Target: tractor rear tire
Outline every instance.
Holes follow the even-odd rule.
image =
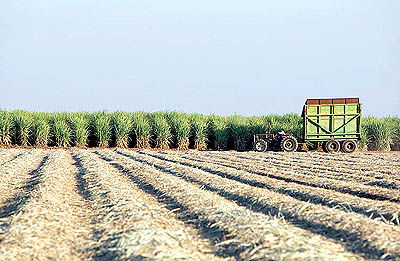
[[[283,138],[280,144],[281,149],[286,152],[291,152],[296,151],[298,147],[298,143],[295,137],[291,136],[288,136]]]
[[[268,146],[267,147],[267,142],[263,140],[258,140],[254,143],[254,147],[253,145],[255,151],[258,152],[262,152],[266,151]]]
[[[350,153],[354,152],[357,148],[357,143],[353,140],[345,140],[341,145],[341,147],[342,151],[346,153]]]
[[[340,148],[340,144],[337,140],[333,139],[331,140],[330,140],[324,143],[324,150],[329,153],[331,153],[338,152]]]

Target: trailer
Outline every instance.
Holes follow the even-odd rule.
[[[361,105],[358,98],[334,98],[332,99],[307,99],[302,111],[303,123],[303,142],[308,143],[312,143],[322,147],[327,152],[337,152],[341,150],[346,153],[350,153],[355,151],[357,147],[357,143],[361,138]]]
[[[341,151],[347,153],[353,153],[357,148],[357,143],[361,138],[361,105],[358,98],[331,98],[329,99],[307,99],[303,108],[302,114],[303,122],[303,134],[300,142],[290,133],[280,132],[276,134],[267,133],[263,134],[255,134],[253,138],[254,150],[259,152],[266,151],[269,147],[278,148],[287,152],[297,151],[299,145],[306,147],[312,146],[317,148],[322,147],[325,152],[336,152]]]

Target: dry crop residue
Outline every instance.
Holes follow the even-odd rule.
[[[91,211],[77,192],[75,176],[77,172],[77,168],[73,164],[72,156],[66,150],[53,150],[46,153],[45,161],[35,172],[35,179],[29,183],[29,188],[20,192],[24,197],[24,203],[14,212],[9,214],[8,223],[2,223],[4,230],[0,235],[0,260],[39,260],[44,259],[81,260],[90,256],[86,249],[91,243],[91,230],[90,223]],[[38,160],[42,155],[35,155]]]
[[[87,150],[79,149],[46,150],[42,149],[14,149],[0,149],[0,260],[40,260],[44,259],[71,260],[93,259],[98,260],[126,259],[191,260],[283,259],[296,260],[324,259],[328,260],[393,259],[400,258],[400,154],[358,153],[351,154],[251,152],[169,151],[110,149]]]

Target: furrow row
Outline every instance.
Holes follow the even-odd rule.
[[[384,175],[390,177],[396,176],[396,175],[400,170],[400,165],[396,164],[395,159],[399,159],[399,154],[391,154],[385,161],[379,159],[379,155],[372,157],[365,157],[366,153],[344,154],[346,153],[330,154],[327,157],[326,153],[293,153],[293,155],[286,153],[270,153],[263,154],[250,151],[248,157],[255,158],[271,157],[272,156],[278,159],[282,159],[286,161],[296,161],[300,163],[300,165],[306,165],[311,162],[320,167],[329,170],[331,166],[339,171],[345,170],[344,171],[350,172],[354,170],[360,171],[361,174],[368,175],[374,174]],[[317,156],[323,154],[322,158]],[[238,155],[236,152],[231,153]]]
[[[350,154],[340,153],[335,153],[331,154],[323,152],[314,152],[310,153],[295,153],[295,155],[289,157],[294,159],[299,158],[299,159],[306,158],[312,158],[313,161],[319,161],[325,163],[333,163],[350,168],[354,166],[361,167],[368,167],[371,162],[376,162],[376,165],[374,167],[386,168],[391,166],[400,169],[400,160],[398,155],[389,153],[387,154],[379,153],[381,154],[374,153],[362,152],[358,152]],[[249,153],[255,155],[262,156],[262,153],[253,152]]]
[[[0,166],[12,160],[25,153],[26,152],[25,150],[15,149],[0,149]]]
[[[43,150],[33,150],[26,152],[8,162],[4,163],[0,168],[0,218],[9,216],[14,213],[25,200],[25,192],[31,190],[37,183],[37,172],[46,160],[46,152]]]
[[[355,164],[350,168],[345,168],[333,161],[327,162],[319,162],[312,159],[312,157],[301,160],[294,159],[284,153],[281,156],[272,154],[270,154],[259,157],[252,155],[237,155],[238,158],[242,158],[246,160],[255,160],[270,165],[280,167],[287,167],[305,174],[315,175],[328,178],[373,184],[378,181],[377,185],[384,182],[388,184],[388,187],[400,188],[400,178],[398,175],[399,171],[392,167],[386,167],[382,169],[381,167],[375,165],[371,162],[368,163],[368,167],[364,166],[358,166]]]
[[[253,155],[244,155],[229,152],[221,154],[215,155],[211,153],[207,154],[212,158],[231,160],[234,158],[246,161],[250,161],[260,165],[262,162],[262,168],[290,169],[295,173],[299,173],[302,175],[308,175],[330,179],[337,180],[347,181],[365,184],[371,186],[377,186],[392,189],[400,189],[400,178],[397,173],[392,173],[390,174],[378,172],[377,170],[366,172],[363,168],[355,169],[357,168],[343,170],[339,169],[337,164],[325,163],[324,167],[318,167],[314,161],[310,160],[299,163],[292,160],[289,157],[287,160],[284,152],[281,156],[270,153],[264,156],[260,157]]]
[[[237,156],[254,159],[276,159],[280,161],[291,162],[296,162],[302,165],[306,165],[310,163],[314,163],[324,169],[328,166],[333,166],[336,168],[346,170],[360,170],[365,173],[375,172],[388,175],[395,174],[400,170],[400,165],[394,160],[399,159],[399,154],[392,154],[385,160],[380,159],[378,153],[373,157],[366,157],[365,153],[344,154],[344,153],[331,154],[315,152],[311,153],[287,153],[275,152],[259,153],[250,151],[246,153],[234,152],[236,151],[222,152],[208,151],[203,154],[214,155],[224,154]]]
[[[395,159],[399,159],[398,155],[394,154],[388,154],[388,155],[373,153],[360,152],[349,154],[341,153],[333,154],[329,154],[322,152],[317,152],[315,153],[301,153],[297,154],[292,158],[300,158],[298,159],[310,158],[314,161],[320,162],[324,164],[329,163],[335,163],[340,166],[345,167],[350,169],[355,167],[358,168],[374,169],[378,168],[384,172],[386,168],[389,174],[391,170],[387,168],[393,167],[398,170],[400,169],[400,164],[396,163]],[[376,163],[371,167],[371,162]]]
[[[36,175],[39,180],[34,189],[25,192],[29,200],[23,207],[17,215],[13,215],[7,231],[1,235],[0,242],[0,260],[42,260],[46,259],[55,260],[80,260],[88,258],[86,247],[91,244],[90,235],[90,222],[91,211],[84,203],[81,196],[77,193],[75,175],[77,170],[73,163],[71,156],[65,150],[57,150],[49,153],[47,161],[38,169]]]
[[[329,179],[336,182],[338,180],[357,183],[369,186],[381,187],[385,189],[400,189],[400,176],[393,174],[390,175],[373,172],[367,173],[361,169],[355,169],[343,171],[338,170],[335,164],[329,163],[325,163],[324,170],[315,169],[315,164],[312,160],[301,163],[292,162],[288,159],[287,161],[274,157],[262,157],[260,158],[232,153],[225,153],[220,155],[204,154],[198,154],[200,158],[211,158],[230,161],[234,159],[247,162],[251,162],[255,165],[264,170],[272,168],[276,169],[285,170],[289,169],[296,173]]]
[[[327,237],[335,239],[338,242],[343,242],[347,249],[355,253],[360,253],[365,255],[369,258],[378,258],[385,256],[400,257],[400,227],[386,224],[373,220],[367,218],[361,215],[327,207],[302,202],[291,197],[274,192],[264,188],[255,187],[208,173],[198,169],[169,162],[155,158],[149,155],[141,155],[135,152],[126,151],[121,153],[143,163],[151,164],[160,170],[170,174],[176,175],[202,187],[207,186],[212,191],[217,191],[223,195],[240,202],[250,209],[263,213],[281,213],[289,221],[298,226],[309,229],[316,233],[320,233]]]
[[[388,166],[394,166],[398,168],[400,167],[400,159],[398,154],[384,153],[361,152],[358,153],[350,154],[345,154],[345,156],[338,159],[344,162],[353,163],[357,164],[360,163],[377,162],[377,164],[383,166],[383,167]],[[328,159],[330,158],[330,155],[325,153],[319,153],[319,156],[323,158]]]
[[[359,213],[373,219],[377,219],[385,222],[389,221],[397,225],[400,225],[399,217],[400,213],[400,205],[396,203],[385,201],[384,202],[369,199],[361,198],[355,196],[321,188],[317,188],[299,184],[293,183],[289,185],[286,181],[279,180],[264,176],[256,175],[246,171],[240,170],[227,166],[222,166],[211,161],[201,160],[193,157],[186,157],[184,153],[180,154],[159,153],[147,151],[145,153],[166,161],[172,162],[194,168],[198,168],[206,172],[241,182],[256,187],[265,188],[281,194],[290,196],[301,201],[324,205],[333,208],[338,208],[346,211]]]
[[[96,209],[101,215],[94,221],[97,231],[105,231],[99,234],[98,240],[99,244],[95,250],[95,258],[110,259],[145,259],[172,260],[181,259],[204,260],[217,260],[216,256],[212,254],[213,250],[209,240],[200,237],[196,230],[175,218],[175,215],[153,197],[145,193],[124,174],[91,152],[80,150],[73,153],[82,171],[80,179],[85,181],[83,191],[87,192],[87,197],[93,202]]]
[[[308,175],[300,174],[287,168],[261,167],[250,160],[239,159],[233,156],[229,157],[227,156],[223,156],[225,159],[210,157],[207,160],[221,165],[247,171],[251,173],[276,179],[285,181],[289,183],[295,183],[308,186],[328,189],[337,191],[343,193],[354,195],[359,197],[377,200],[394,202],[399,203],[400,201],[400,193],[396,190],[373,186],[365,185],[358,183],[336,180]]]
[[[259,258],[270,259],[297,259],[304,258],[313,259],[317,258],[330,259],[360,259],[359,255],[347,251],[345,247],[334,241],[313,233],[308,230],[294,226],[281,219],[279,211],[269,214],[267,210],[262,213],[253,211],[243,204],[247,200],[243,197],[233,199],[234,195],[227,192],[223,193],[218,189],[205,183],[200,184],[190,178],[182,176],[189,173],[173,172],[153,161],[140,159],[141,155],[135,153],[134,159],[108,150],[96,152],[102,157],[126,172],[135,181],[145,187],[149,187],[156,193],[176,202],[178,211],[185,211],[187,216],[191,216],[204,226],[215,229],[216,237],[222,233],[225,235],[217,245],[226,254],[232,254],[244,259],[255,259]],[[206,180],[214,178],[203,173],[199,174],[191,168],[190,172],[197,177],[203,175]],[[218,187],[222,187],[226,184],[219,184]],[[239,189],[236,185],[235,192]],[[324,244],[324,248],[319,247]]]

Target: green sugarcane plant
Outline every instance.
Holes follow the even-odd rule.
[[[111,119],[111,115],[105,112],[97,112],[92,114],[92,121],[91,123],[93,131],[96,141],[96,146],[99,147],[106,147],[110,145],[111,138],[112,136]]]
[[[74,113],[70,114],[68,118],[68,122],[71,128],[72,136],[72,142],[74,146],[81,147],[86,147],[88,143],[89,132],[90,114],[88,113],[82,112],[78,112],[80,113]]]
[[[400,150],[400,118],[396,117],[386,117],[381,120],[385,121],[383,122],[388,125],[392,134],[391,141],[391,150],[396,150],[396,151]]]
[[[170,144],[172,135],[171,136],[170,128],[165,116],[165,113],[160,112],[156,112],[148,115],[151,126],[152,134],[152,138],[154,145],[155,148],[164,149],[168,149]]]
[[[227,121],[226,117],[219,116],[215,115],[210,115],[207,117],[208,135],[208,141],[209,146],[207,146],[211,149],[218,150],[227,150],[228,148],[229,132],[227,128]]]
[[[167,113],[167,119],[170,126],[172,137],[173,142],[173,146],[181,150],[185,150],[189,148],[190,123],[189,119],[187,115],[187,114],[179,112],[169,112],[171,113]]]
[[[234,147],[235,150],[240,151],[245,150],[250,139],[249,122],[247,118],[242,116],[237,115],[233,115],[228,118],[228,127],[230,131],[231,137],[233,141]]]
[[[202,150],[207,148],[207,140],[208,132],[207,123],[207,119],[204,115],[200,114],[191,114],[190,116],[191,132],[191,137],[194,149]]]
[[[137,112],[133,114],[132,121],[132,126],[134,135],[134,139],[136,143],[135,146],[138,148],[148,148],[150,147],[150,143],[151,135],[152,131],[150,123],[146,113],[142,112]]]
[[[133,127],[132,119],[132,115],[131,113],[123,112],[116,112],[112,114],[111,119],[113,137],[115,145],[118,147],[126,148],[129,147],[130,139],[130,135],[132,131]]]
[[[365,132],[368,149],[371,150],[386,151],[390,150],[390,146],[392,139],[393,132],[389,124],[382,119],[375,118],[370,116],[371,117],[364,118],[362,122],[362,130]]]
[[[30,139],[32,132],[33,121],[31,113],[24,111],[17,110],[12,112],[14,127],[15,125],[15,143],[18,145],[25,146],[30,145]]]
[[[63,147],[67,147],[71,145],[71,137],[72,137],[71,133],[71,129],[68,123],[68,119],[69,115],[66,113],[56,113],[52,115],[51,123],[52,122],[53,143],[57,146]]]
[[[9,112],[1,109],[0,114],[0,145],[11,145],[12,143],[12,138],[14,135],[13,130],[14,132],[12,114]]]
[[[49,122],[50,118],[50,114],[48,113],[35,113],[33,117],[34,121],[33,122],[33,145],[36,146],[46,146],[49,144],[50,140],[51,127]]]

